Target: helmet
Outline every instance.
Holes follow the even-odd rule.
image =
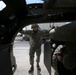
[[[32,24],[31,28],[33,29],[35,27],[40,27],[36,24]]]

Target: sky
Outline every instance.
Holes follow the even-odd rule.
[[[40,23],[38,24],[41,29],[48,29],[46,30],[50,29],[50,24],[52,27],[53,23]],[[53,24],[55,25],[53,26],[58,26],[59,27],[67,24],[71,22],[58,22]],[[29,25],[25,27],[24,26],[23,30],[31,30],[31,25]]]

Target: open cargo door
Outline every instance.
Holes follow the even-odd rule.
[[[50,43],[51,42],[45,41],[44,48],[44,63],[50,75],[51,75],[51,57],[52,51]]]

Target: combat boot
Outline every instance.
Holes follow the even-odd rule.
[[[37,68],[40,72],[41,70],[41,69],[39,65],[40,64],[37,64]]]
[[[34,68],[34,66],[32,64],[29,70],[29,73],[33,72]]]

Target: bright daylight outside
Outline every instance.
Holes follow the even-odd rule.
[[[13,49],[13,53],[15,57],[16,60],[17,68],[14,74],[15,75],[26,75],[24,74],[28,75],[28,71],[30,67],[29,56],[29,47],[30,49],[29,40],[29,36],[27,35],[21,34],[19,31],[16,37],[15,37]],[[37,58],[35,53],[34,57],[35,55],[34,62],[34,71],[32,75],[49,75],[49,74],[44,64],[44,46],[42,43],[41,50],[40,62],[41,72],[38,72],[36,66],[36,58]],[[40,29],[44,29],[49,30],[52,25],[55,25],[53,26],[58,27],[69,23],[71,22],[65,22],[67,23],[62,22],[64,23],[42,23],[38,24],[40,28]],[[31,30],[31,25],[29,25],[25,27],[24,26],[23,30]],[[54,75],[54,71],[52,68],[52,75]]]

